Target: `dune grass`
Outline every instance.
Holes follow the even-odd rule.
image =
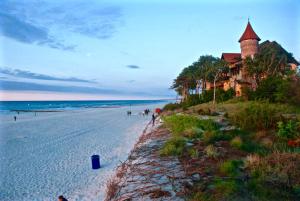
[[[299,139],[300,133],[300,108],[284,104],[271,103],[264,101],[244,101],[240,99],[235,99],[220,104],[214,105],[207,103],[191,107],[186,110],[184,114],[165,117],[165,125],[172,133],[172,139],[165,146],[172,146],[181,151],[170,152],[180,156],[185,155],[195,159],[204,157],[212,161],[223,161],[221,162],[215,162],[216,168],[211,168],[209,172],[213,175],[212,179],[198,190],[194,190],[189,196],[190,200],[212,201],[213,200],[240,200],[244,199],[253,200],[273,200],[277,201],[282,200],[300,200],[300,148],[289,146],[288,142]],[[209,116],[213,119],[216,119],[214,115],[220,113],[237,129],[224,131],[220,129],[220,125],[211,120],[200,120],[199,115]],[[201,141],[203,147],[199,153],[196,147],[187,147],[185,142],[196,140]],[[180,146],[173,142],[176,137],[182,139]],[[232,153],[236,153],[235,156],[231,156]],[[184,155],[185,150],[188,154]]]

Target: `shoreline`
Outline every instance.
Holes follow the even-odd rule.
[[[161,200],[162,198],[165,200],[179,201],[184,200],[183,197],[186,187],[192,185],[192,180],[186,176],[182,166],[177,157],[159,157],[159,150],[170,137],[170,133],[167,129],[163,127],[158,118],[154,127],[151,127],[151,120],[146,126],[142,134],[131,150],[126,160],[121,163],[115,170],[113,176],[108,180],[106,184],[105,201],[116,200],[156,200]]]
[[[126,113],[129,107],[124,107],[120,109],[99,109],[93,108],[89,110],[84,109],[78,112],[62,112],[54,114],[47,113],[35,116],[31,114],[27,115],[24,113],[15,121],[9,116],[5,115],[1,116],[0,130],[5,130],[1,133],[2,143],[3,147],[8,151],[1,156],[5,162],[0,170],[6,183],[1,188],[4,199],[19,200],[29,199],[30,196],[39,197],[43,200],[54,200],[58,195],[62,194],[67,198],[71,200],[91,200],[104,199],[105,191],[105,182],[114,172],[115,167],[120,164],[120,160],[125,160],[133,146],[139,138],[151,118],[146,116],[133,115],[129,118]],[[96,153],[101,155],[102,169],[98,171],[91,170],[90,156]],[[135,114],[147,107],[154,108],[160,105],[138,106],[131,108]],[[13,178],[5,171],[9,167],[14,176]],[[14,187],[17,190],[10,190],[9,185]],[[77,146],[68,146],[72,144]],[[54,182],[47,183],[50,180]],[[26,174],[22,174],[25,170]],[[46,189],[41,190],[42,187]]]

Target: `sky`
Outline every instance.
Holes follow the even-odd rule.
[[[254,30],[262,40],[275,40],[287,50],[293,54],[296,59],[300,61],[300,1],[296,0],[246,0],[242,1],[234,0],[181,0],[148,0],[112,0],[108,1],[100,0],[0,0],[0,100],[88,100],[117,99],[150,99],[175,98],[176,94],[170,87],[173,81],[183,68],[195,61],[202,55],[211,55],[220,57],[223,52],[240,52],[238,40],[242,34],[249,18]]]

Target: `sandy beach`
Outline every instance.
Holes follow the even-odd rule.
[[[108,181],[105,200],[108,201],[119,201],[126,200],[137,201],[141,200],[158,201],[162,200],[171,201],[181,201],[185,200],[183,196],[185,194],[187,186],[192,186],[192,177],[187,176],[178,158],[173,156],[167,157],[161,157],[159,151],[170,137],[170,132],[162,126],[158,117],[154,127],[150,126],[146,128],[144,132],[135,145],[126,161],[119,165],[113,177]]]
[[[118,165],[127,158],[130,151],[152,116],[144,116],[137,114],[146,108],[153,109],[158,106],[162,106],[162,104],[148,105],[132,106],[133,115],[129,117],[125,114],[129,107],[113,108],[98,108],[74,110],[51,113],[43,112],[36,115],[33,113],[20,113],[17,117],[17,122],[13,121],[12,115],[1,115],[0,128],[1,133],[0,138],[0,156],[1,164],[0,173],[1,177],[0,194],[0,200],[55,200],[59,194],[63,194],[70,200],[103,200],[105,187],[107,179],[111,177],[117,165]],[[101,158],[102,169],[92,171],[90,157],[92,154],[99,154]]]

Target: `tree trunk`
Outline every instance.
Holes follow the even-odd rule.
[[[216,91],[216,85],[215,87],[216,83],[215,85],[216,81],[216,77],[214,80],[214,86],[213,99],[213,105],[215,105]]]

